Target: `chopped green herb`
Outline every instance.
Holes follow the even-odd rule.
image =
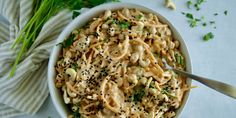
[[[205,27],[206,25],[207,27],[207,23],[205,22],[201,25]]]
[[[181,14],[185,15],[186,13],[185,12],[181,12]]]
[[[130,27],[130,23],[126,21],[120,21],[119,24],[120,28],[123,29],[128,29]]]
[[[162,95],[163,94],[167,93],[167,91],[163,89],[161,91]]]
[[[227,15],[228,13],[227,9],[226,11],[225,9],[224,14]]]
[[[78,64],[76,63],[74,63],[70,66],[75,70],[79,69],[78,68]]]
[[[135,92],[132,98],[132,99],[135,103],[136,102],[142,101],[141,100],[145,94],[145,90],[141,88],[142,89],[140,89],[136,91]]]
[[[199,19],[195,18],[196,21],[201,21],[201,19]]]
[[[200,9],[200,5],[204,2],[206,1],[202,0],[197,0],[197,1],[194,5],[195,8],[198,12]]]
[[[73,112],[73,118],[81,118],[81,114],[77,111],[78,112]]]
[[[184,60],[183,56],[179,53],[176,53],[175,56],[177,63],[181,65],[184,65]]]
[[[71,34],[67,39],[60,43],[58,44],[62,45],[63,48],[67,48],[71,46],[73,43],[75,35],[73,34]]]
[[[187,1],[187,6],[190,10],[191,9],[192,1]]]
[[[74,118],[81,118],[81,113],[80,115],[79,110],[80,102],[75,105],[79,108],[77,110],[72,113],[73,117]]]
[[[108,23],[106,22],[112,19],[110,18],[109,16],[106,20],[105,18],[105,23]]]
[[[186,17],[190,19],[194,19],[193,15],[189,13],[188,14],[187,12]]]
[[[215,21],[210,21],[209,23],[212,25],[213,24],[215,24]]]
[[[197,22],[199,22],[195,19],[191,19],[187,21],[190,23],[189,26],[192,27],[192,28],[197,26]]]
[[[202,21],[204,19],[206,18],[203,16],[201,16]]]
[[[136,21],[137,20],[140,20],[142,17],[141,13],[140,15],[135,16]]]
[[[162,90],[169,92],[170,90],[170,88],[168,87],[163,87]]]
[[[167,94],[165,95],[175,98],[177,97],[173,95],[166,90],[162,90],[161,93],[163,94]]]
[[[73,19],[80,15],[80,12],[74,10],[73,12],[72,19]]]
[[[155,86],[151,85],[150,84],[149,88],[155,88]]]
[[[154,82],[152,82],[149,87],[150,88],[155,88],[155,86]]]
[[[197,0],[197,4],[199,4],[199,5],[203,3],[204,2],[206,1],[202,0]]]
[[[197,26],[197,22],[201,21],[201,19],[194,18],[192,14],[188,13],[185,13],[183,12],[185,16],[189,19],[188,21],[190,24],[189,23],[190,27],[196,27]]]
[[[219,13],[214,13],[214,16],[217,16],[218,14]]]
[[[194,6],[198,12],[200,9],[200,8],[198,4],[194,4]]]
[[[207,33],[207,34],[203,36],[203,40],[206,41],[207,41],[214,38],[214,36],[212,32],[211,32]]]
[[[112,20],[112,24],[117,24],[118,21],[114,19]]]

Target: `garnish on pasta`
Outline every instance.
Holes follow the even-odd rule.
[[[166,59],[169,65],[182,70],[185,70],[185,61],[180,49],[180,42],[172,37],[172,33],[167,24],[161,23],[156,15],[142,12],[136,9],[129,9],[126,8],[114,11],[106,11],[98,17],[95,18],[83,27],[75,30],[71,33],[70,40],[73,37],[71,45],[62,46],[61,53],[55,67],[57,73],[55,81],[57,88],[61,90],[64,101],[72,111],[74,113],[67,117],[75,117],[79,116],[91,118],[107,118],[124,117],[139,118],[170,118],[176,116],[176,110],[180,107],[185,91],[189,89],[186,84],[186,79],[170,70],[165,70],[162,62],[162,58]],[[66,43],[61,43],[65,45]]]

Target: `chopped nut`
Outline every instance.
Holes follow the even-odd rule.
[[[176,9],[176,7],[173,1],[171,0],[166,0],[165,2],[166,6],[165,4],[166,7],[171,9],[174,10]]]

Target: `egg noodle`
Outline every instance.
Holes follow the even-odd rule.
[[[59,58],[55,67],[57,73],[55,81],[56,87],[61,90],[64,101],[74,114],[67,117],[100,118],[114,118],[118,117],[125,118],[170,118],[176,116],[176,110],[180,107],[185,91],[189,89],[186,83],[186,79],[172,71],[164,69],[162,59],[166,59],[169,65],[182,70],[185,70],[185,61],[180,49],[180,45],[179,41],[173,38],[172,33],[167,24],[161,23],[156,15],[149,13],[144,13],[136,9],[129,9],[125,8],[115,11],[107,11],[91,21],[81,28],[75,30],[70,34],[69,38],[62,43],[62,49]]]

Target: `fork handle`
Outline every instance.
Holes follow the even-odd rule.
[[[173,71],[177,73],[181,74],[185,76],[193,79],[213,89],[217,91],[233,98],[236,99],[236,88],[234,86],[221,82],[214,80],[209,79],[202,77],[192,74],[189,73],[184,71],[172,68]]]

